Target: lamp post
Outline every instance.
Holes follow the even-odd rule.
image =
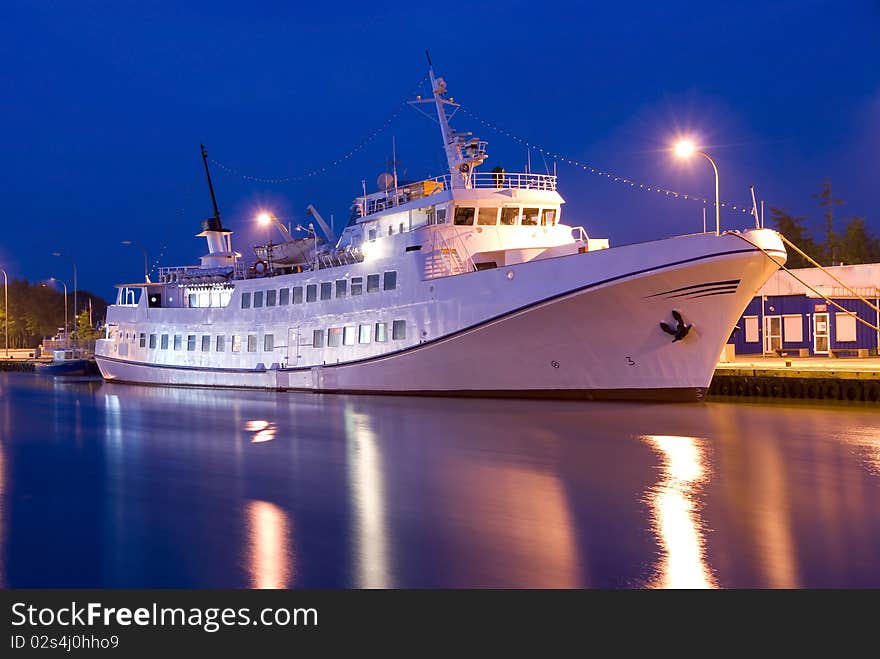
[[[713,159],[705,152],[697,149],[693,142],[689,140],[682,140],[675,144],[674,149],[675,154],[680,158],[685,159],[695,154],[703,157],[707,159],[713,167],[715,179],[715,197],[716,219],[716,235],[720,235],[720,197],[719,174],[717,165]]]
[[[67,284],[63,281],[54,277],[50,277],[48,281],[61,283],[64,289],[64,297],[65,337],[65,347],[69,347],[68,315],[68,289]]]
[[[0,272],[2,272],[4,279],[4,324],[5,346],[5,357],[8,358],[9,347],[8,344],[8,319],[9,315],[8,304],[8,276],[6,270],[0,267]]]
[[[259,224],[267,229],[267,244],[266,248],[267,270],[270,274],[272,271],[272,248],[271,231],[270,227],[273,223],[278,224],[279,222],[276,216],[267,212],[261,212],[257,217],[257,222]]]
[[[67,258],[71,263],[73,267],[73,279],[74,301],[74,315],[76,318],[77,308],[77,268],[76,264],[71,257],[60,252],[53,252],[52,256]],[[78,342],[78,332],[76,326],[74,328],[74,337]],[[66,303],[65,305],[65,312],[66,310]]]
[[[133,241],[127,240],[123,240],[120,244],[127,246],[133,246],[138,248],[142,251],[144,258],[144,277],[145,283],[150,283],[148,267],[148,259],[147,252],[145,248],[139,244]]]

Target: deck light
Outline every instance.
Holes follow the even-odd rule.
[[[261,212],[256,218],[258,223],[263,226],[269,226],[272,222],[272,217],[269,213],[265,212]]]

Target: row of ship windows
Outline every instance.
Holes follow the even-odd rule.
[[[535,226],[539,224],[550,227],[556,223],[556,208],[531,208],[505,207],[499,208],[493,207],[481,207],[477,210],[473,207],[456,207],[453,221],[454,225],[473,225],[475,218],[478,225],[514,225],[519,224],[527,226]],[[523,213],[519,223],[520,215],[520,209]]]
[[[382,343],[388,341],[388,323],[384,322],[373,323],[314,330],[311,344],[313,348],[336,347],[343,345],[368,344],[374,342]],[[172,346],[175,351],[183,351],[183,335],[153,334],[140,333],[138,339],[139,347],[143,348],[167,350]],[[242,351],[242,338],[246,340],[246,352],[257,352],[258,338],[256,334],[249,334],[244,337],[237,335],[231,335],[231,352],[237,353]],[[212,341],[212,335],[201,335],[201,352],[209,352],[213,344],[215,352],[225,352],[227,336],[217,334]],[[391,340],[406,340],[406,320],[396,320],[391,323]],[[274,334],[263,334],[263,352],[272,352],[275,348]],[[186,351],[195,351],[197,346],[197,335],[186,335]]]
[[[352,277],[350,281],[345,279],[337,280],[333,282],[325,282],[276,290],[245,292],[241,294],[241,309],[281,306],[306,302],[315,302],[319,299],[323,301],[332,299],[335,290],[335,298],[341,298],[360,295],[364,293],[364,277]],[[371,293],[396,289],[397,277],[396,271],[388,271],[382,275],[376,274],[366,275],[366,292]]]

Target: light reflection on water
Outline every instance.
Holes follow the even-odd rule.
[[[56,387],[46,380],[14,374],[0,376],[0,585],[16,587],[540,587],[737,587],[880,586],[880,413],[870,408],[724,404],[661,405],[339,396],[93,385]]]

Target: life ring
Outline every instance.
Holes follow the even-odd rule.
[[[470,167],[467,163],[463,163],[459,168],[462,173],[467,173],[470,171]]]
[[[260,273],[265,273],[268,269],[268,263],[263,260],[259,260],[255,262],[253,267],[255,272]]]

